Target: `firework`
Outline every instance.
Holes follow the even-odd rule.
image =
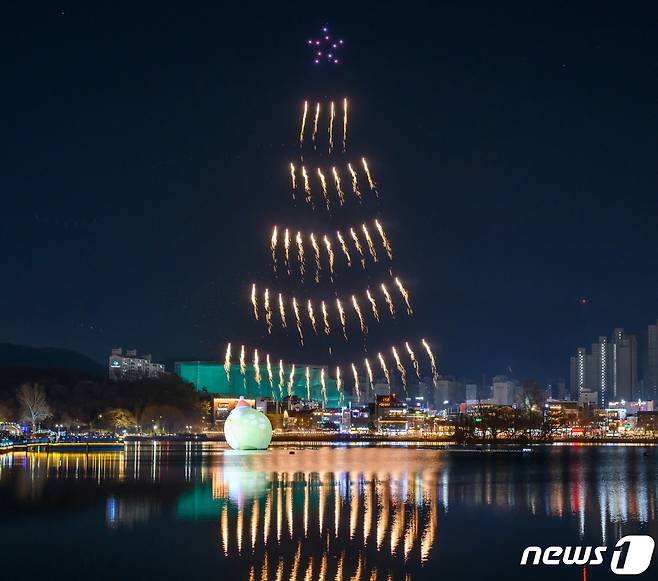
[[[284,258],[285,264],[289,275],[290,273],[289,257],[290,241],[290,234],[288,229],[286,228],[284,232]]]
[[[278,377],[279,380],[278,383],[280,395],[283,399],[283,389],[285,384],[284,371],[284,367],[283,360],[281,359],[279,360]]]
[[[305,272],[305,260],[303,244],[301,233],[298,231],[295,238],[297,247],[298,262],[299,266],[300,275],[303,279]]]
[[[420,372],[420,367],[415,355],[414,351],[413,351],[408,342],[405,342],[405,347],[410,357],[413,366],[417,376],[419,380],[421,379]]]
[[[358,237],[356,233],[353,228],[350,228],[350,234],[354,242],[356,248],[361,258],[362,268],[365,268],[365,256],[361,245]]]
[[[254,358],[253,363],[254,373],[256,382],[260,387],[262,379],[260,371],[259,360],[258,350],[256,348],[254,351]]]
[[[347,150],[346,149],[347,137],[348,115],[348,102],[345,97],[343,100],[343,151]]]
[[[341,371],[339,366],[337,366],[336,369],[336,385],[339,398],[341,401],[343,398],[342,386]]]
[[[381,225],[378,220],[375,220],[375,225],[378,232],[380,236],[382,241],[382,245],[383,245],[390,260],[393,258],[392,248],[388,239]]]
[[[325,245],[327,251],[329,262],[329,269],[332,276],[334,273],[334,253],[332,249],[332,246],[330,241],[326,235],[323,236],[323,241]]]
[[[313,248],[315,257],[316,268],[316,272],[315,277],[316,282],[319,282],[319,274],[321,269],[320,256],[320,250],[319,246],[316,241],[315,237],[312,232],[310,235],[311,244]]]
[[[312,327],[314,333],[317,334],[316,320],[314,314],[312,303],[310,299],[308,299],[307,306],[308,314]]]
[[[278,240],[278,229],[275,224],[273,231],[271,239],[271,252],[273,264],[274,271],[276,272],[277,268],[276,251]]]
[[[300,338],[300,342],[303,347],[304,342],[301,319],[300,317],[298,305],[295,296],[292,300],[293,310],[295,315],[297,330]]]
[[[348,163],[348,169],[351,175],[352,179],[352,189],[357,198],[360,200],[362,199],[362,196],[360,191],[358,185],[357,175],[350,163]]]
[[[391,386],[390,375],[384,359],[381,353],[377,353],[377,355],[378,359],[386,380],[389,386],[389,391]]]
[[[291,161],[290,166],[291,181],[292,191],[292,198],[295,199],[296,183],[296,178],[295,167],[293,163]]]
[[[366,368],[369,384],[370,389],[373,389],[374,378],[373,377],[373,372],[369,361],[366,357],[364,360]]]
[[[341,246],[343,252],[346,258],[348,266],[351,267],[351,257],[346,243],[340,231],[337,231],[337,237]]]
[[[403,297],[405,302],[408,315],[412,315],[413,311],[411,307],[409,298],[409,294],[403,285],[399,278],[395,277],[394,281]]]
[[[388,291],[385,285],[382,282],[381,287],[381,289],[385,297],[385,299],[389,308],[390,313],[393,318],[395,318],[395,308],[391,296]]]
[[[379,322],[380,321],[379,314],[375,300],[368,289],[366,291],[366,295],[370,303],[373,315],[377,322]]]
[[[304,101],[304,106],[301,125],[299,140],[300,142],[300,147],[302,147],[303,146],[303,142],[306,122],[308,110],[308,101]]]
[[[304,166],[302,166],[302,175],[304,183],[304,191],[306,195],[305,200],[307,204],[312,204],[312,197],[311,193],[309,177]]]
[[[339,317],[345,339],[347,340],[346,326],[346,322],[345,313],[343,307],[339,298],[336,299],[336,300]]]
[[[405,391],[406,393],[407,387],[407,373],[405,368],[400,359],[397,349],[393,345],[392,351],[396,366],[400,374],[402,382]]]
[[[364,320],[364,318],[357,300],[354,294],[351,298],[353,306],[357,314],[359,320],[360,326],[362,333],[367,334],[368,330]]]
[[[342,189],[340,177],[334,165],[332,168],[332,172],[337,195],[341,206],[344,204],[345,198],[344,193]]]
[[[292,364],[291,370],[289,376],[287,388],[288,388],[288,395],[291,397],[294,383],[295,368],[295,364]]]
[[[264,304],[265,316],[269,335],[272,331],[272,312],[270,306],[269,291],[266,287],[264,294]]]
[[[322,394],[325,405],[326,405],[327,401],[327,392],[326,388],[325,371],[324,366],[321,370],[320,381]]]
[[[329,153],[331,153],[333,148],[333,129],[335,114],[335,105],[333,101],[331,101],[330,106],[330,113],[329,134],[328,132],[329,140]]]
[[[245,376],[246,369],[245,356],[245,346],[243,345],[241,346],[239,362],[240,368],[240,372],[243,377]]]
[[[324,329],[324,333],[327,335],[331,334],[330,333],[330,326],[328,314],[326,306],[324,301],[321,301],[321,308],[323,319]]]
[[[421,342],[427,353],[430,361],[434,385],[437,386],[438,378],[438,373],[435,358],[433,352],[428,344],[425,339],[421,339]]]
[[[251,301],[253,309],[254,316],[257,321],[259,318],[257,299],[256,292],[256,283],[252,284],[251,297]]]
[[[310,373],[310,368],[307,366],[305,369],[305,378],[306,384],[307,400],[309,400],[310,402],[311,396]]]
[[[356,394],[357,402],[361,401],[360,400],[360,388],[358,374],[356,367],[352,362],[351,367],[352,371],[354,380],[354,393]]]
[[[224,365],[224,369],[226,374],[228,384],[230,382],[231,356],[231,343],[228,343],[225,355]]]
[[[369,251],[374,261],[377,262],[377,255],[375,247],[365,223],[362,223],[362,229],[363,233],[366,240]]]
[[[367,180],[370,188],[373,192],[377,193],[376,185],[372,178],[366,161],[365,158],[362,158],[362,163],[364,170],[366,174]]]
[[[330,208],[330,200],[328,194],[325,176],[324,175],[320,168],[317,168],[317,173],[319,177],[324,198],[327,209],[328,211]]]
[[[266,366],[268,377],[268,381],[269,381],[272,392],[274,395],[273,387],[274,389],[274,380],[270,357],[269,353],[267,354],[266,355]]]
[[[315,143],[318,125],[320,110],[320,103],[318,102],[317,101],[316,106],[313,129],[312,138],[313,143]]]
[[[287,328],[287,324],[286,317],[285,308],[282,294],[280,292],[278,295],[279,311],[281,322],[283,328]]]

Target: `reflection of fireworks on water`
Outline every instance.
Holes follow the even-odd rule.
[[[287,323],[286,318],[285,307],[282,295],[280,292],[278,295],[279,311],[281,319],[281,323],[283,328],[287,328]]]
[[[343,100],[343,151],[347,150],[346,149],[347,137],[348,115],[348,102],[345,97]]]
[[[367,327],[365,323],[364,318],[357,300],[354,294],[351,297],[352,303],[358,317],[361,331],[365,334],[367,333]]]
[[[308,299],[307,306],[308,314],[312,327],[314,333],[317,334],[316,320],[314,314],[312,303],[310,299]]]
[[[290,273],[289,259],[290,239],[290,234],[288,229],[286,228],[284,232],[284,260],[289,275]]]
[[[357,175],[350,163],[348,163],[348,169],[351,175],[352,179],[352,191],[361,202],[362,196],[358,186],[358,182]]]
[[[320,168],[317,168],[317,172],[320,180],[322,191],[327,209],[328,211],[330,208],[330,201],[327,189],[326,180],[324,175]]]
[[[413,366],[417,376],[419,380],[421,379],[420,372],[420,367],[415,355],[414,351],[413,351],[408,342],[405,342],[405,347],[410,357]]]
[[[254,374],[256,383],[260,386],[261,384],[262,379],[260,371],[259,359],[258,350],[254,348],[254,357],[253,362]]]
[[[296,235],[296,240],[298,257],[298,261],[300,274],[303,279],[305,270],[305,260],[303,244],[301,233],[298,231]]]
[[[393,256],[392,252],[392,248],[383,228],[377,219],[375,221],[375,225],[378,232],[382,241],[382,244],[384,247],[390,260],[392,260]]]
[[[305,129],[306,121],[308,110],[308,101],[304,101],[304,106],[301,125],[299,140],[300,142],[300,147],[304,146],[303,145],[303,142]]]
[[[324,366],[321,370],[320,381],[323,400],[325,405],[327,404],[327,392],[326,388],[325,371]]]
[[[240,372],[243,377],[245,376],[246,369],[245,354],[245,346],[243,345],[241,346],[239,362],[240,368]]]
[[[267,325],[268,333],[271,334],[272,332],[272,314],[270,306],[269,291],[266,287],[264,294],[264,304],[265,316]]]
[[[413,311],[411,307],[409,298],[409,294],[397,276],[394,280],[399,290],[402,295],[405,302],[408,315],[412,315]]]
[[[251,298],[251,302],[253,307],[253,311],[255,319],[258,320],[259,318],[257,300],[256,291],[256,287],[255,282],[253,285],[252,283]]]
[[[302,166],[302,175],[304,183],[304,190],[306,195],[305,198],[306,203],[311,204],[312,202],[312,198],[309,179],[308,175],[304,166]]]
[[[382,282],[381,287],[382,291],[385,297],[390,313],[393,318],[395,318],[395,309],[394,304],[390,295],[385,285]]]
[[[343,206],[345,199],[344,193],[342,189],[340,177],[337,170],[336,171],[336,167],[332,167],[332,172],[334,179],[335,186],[340,205]]]
[[[346,325],[346,321],[345,314],[343,307],[339,298],[336,299],[336,300],[339,317],[341,324],[343,332],[344,337],[347,341]]]
[[[316,105],[315,115],[313,128],[312,139],[313,143],[315,143],[318,125],[320,110],[320,104],[321,103],[317,102]]]
[[[325,245],[327,251],[329,262],[329,269],[332,276],[334,273],[334,258],[335,260],[334,254],[331,243],[328,237],[325,234],[323,237],[323,241]]]
[[[231,356],[231,343],[228,343],[225,355],[224,365],[224,369],[226,374],[228,384],[230,382]]]
[[[329,153],[331,153],[333,148],[333,129],[335,114],[335,105],[333,101],[331,101],[330,106],[330,118],[328,134],[329,142]]]
[[[327,335],[331,334],[330,333],[330,326],[328,314],[326,306],[324,301],[321,301],[321,308],[323,319],[324,329],[324,333]]]
[[[370,188],[373,192],[377,193],[376,185],[371,177],[371,175],[366,161],[365,158],[362,158],[362,163],[364,170],[366,174],[367,180]]]
[[[361,401],[360,400],[360,389],[358,376],[358,372],[356,367],[353,362],[351,365],[354,381],[354,393],[356,394],[357,402]]]
[[[337,231],[337,237],[341,246],[343,252],[346,258],[348,266],[352,267],[351,266],[351,257],[346,243],[340,231]]]
[[[400,374],[405,393],[407,389],[407,375],[406,370],[400,359],[399,355],[395,347],[393,345],[392,351],[396,366]]]
[[[364,360],[366,368],[369,384],[370,389],[372,390],[373,388],[374,379],[373,376],[373,372],[369,361],[366,357]]]
[[[365,222],[362,226],[362,230],[364,234],[369,250],[374,262],[377,262],[377,255],[375,247],[368,230]]]
[[[293,306],[293,310],[295,315],[297,330],[300,338],[300,342],[303,347],[304,342],[301,319],[300,317],[298,305],[295,297],[293,297],[292,302]]]
[[[291,396],[293,388],[294,382],[295,369],[295,365],[293,362],[289,376],[288,385],[288,396]]]
[[[310,236],[311,243],[314,251],[316,267],[316,271],[315,278],[316,282],[319,282],[319,273],[321,269],[320,256],[320,250],[319,246],[316,241],[315,237],[313,233],[311,233]]]
[[[309,400],[309,402],[311,398],[310,383],[310,368],[307,366],[305,369],[306,390],[307,394],[307,400]]]
[[[433,352],[428,344],[425,339],[421,339],[421,342],[427,353],[430,360],[433,379],[433,382],[436,388],[438,381],[438,373],[435,358]]]
[[[358,237],[356,233],[353,228],[350,228],[350,234],[354,242],[356,248],[361,258],[362,268],[365,268],[365,256],[361,245]]]
[[[380,321],[379,314],[375,300],[372,296],[368,288],[366,291],[366,295],[368,299],[369,303],[370,302],[373,315],[377,322],[379,322]]]
[[[390,375],[384,359],[381,353],[377,353],[377,355],[382,371],[384,374],[385,378],[390,390],[391,386]]]

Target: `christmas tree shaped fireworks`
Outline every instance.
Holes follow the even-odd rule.
[[[335,94],[333,85],[300,102],[290,159],[282,162],[290,210],[285,223],[272,224],[262,246],[270,266],[260,280],[250,282],[248,311],[258,331],[260,348],[227,344],[223,371],[234,393],[269,395],[277,400],[291,395],[323,401],[324,405],[341,405],[349,399],[355,402],[371,401],[376,383],[408,390],[410,385],[429,375],[436,386],[437,370],[434,354],[428,342],[417,334],[411,295],[396,262],[382,206],[383,195],[365,152],[351,146],[352,110],[348,96]],[[326,25],[318,37],[307,40],[314,67],[339,67],[344,40],[334,36]],[[315,364],[303,363],[313,358]]]

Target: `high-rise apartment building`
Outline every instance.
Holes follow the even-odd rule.
[[[122,348],[113,348],[109,359],[109,378],[116,381],[122,380],[131,381],[141,378],[148,377],[157,377],[165,374],[164,365],[152,362],[150,354],[137,357],[137,350],[127,350],[124,356]]]
[[[658,324],[648,325],[648,334],[647,345],[648,349],[646,374],[644,383],[645,389],[644,398],[650,400],[654,400],[658,399]]]

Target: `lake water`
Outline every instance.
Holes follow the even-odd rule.
[[[274,448],[265,452],[237,453],[218,443],[191,444],[142,443],[128,446],[126,453],[94,454],[11,454],[0,457],[0,539],[3,579],[220,579],[265,581],[304,580],[362,580],[597,579],[619,578],[610,572],[609,557],[602,566],[521,567],[518,562],[526,545],[609,545],[608,556],[619,538],[626,534],[657,534],[658,448],[641,446],[569,446],[544,448],[533,454],[488,454],[399,447],[364,447]],[[656,574],[655,560],[645,576]]]

